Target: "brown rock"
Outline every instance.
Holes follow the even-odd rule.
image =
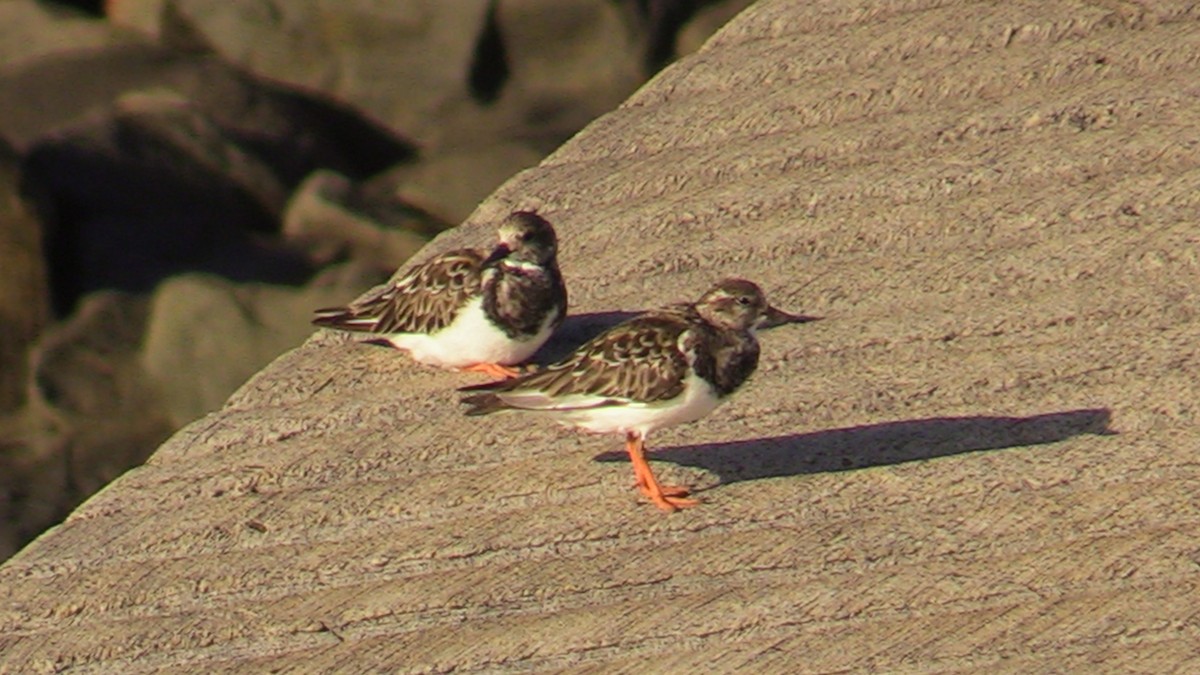
[[[414,163],[403,165],[371,181],[392,186],[390,192],[394,200],[409,205],[443,223],[453,226],[464,221],[485,197],[513,175],[538,163],[545,155],[521,143],[511,142],[494,142],[452,149],[444,149]],[[383,185],[367,188],[381,190]]]
[[[17,156],[4,143],[0,141],[0,327],[0,400],[0,416],[19,408],[25,399],[28,349],[47,321],[50,307],[45,264],[42,249],[42,226],[31,204],[21,193],[22,174]]]
[[[283,220],[283,236],[291,245],[304,250],[310,259],[319,264],[326,264],[347,256],[355,261],[389,274],[407,260],[429,240],[424,223],[416,218],[411,208],[387,209],[388,205],[403,206],[402,202],[391,196],[387,203],[366,211],[360,208],[360,191],[348,178],[331,171],[318,171],[310,175],[291,196]],[[396,212],[398,216],[393,223],[381,222],[374,214]]]
[[[241,280],[255,279],[285,283],[302,283],[312,271],[301,255],[262,235],[275,229],[286,199],[286,190],[264,159],[243,147],[185,101],[164,93],[122,98],[118,114],[62,132],[36,145],[27,155],[26,170],[45,187],[46,196],[56,207],[56,221],[47,239],[56,306],[66,312],[80,296],[103,288],[146,293],[165,277],[191,270],[208,271]]]
[[[412,156],[414,150],[407,142],[339,102],[276,82],[259,80],[211,56],[176,53],[146,42],[124,42],[100,49],[65,50],[0,71],[0,100],[27,101],[28,105],[0,107],[0,134],[22,153],[65,129],[95,126],[137,104],[185,103],[228,136],[272,166],[286,185],[293,187],[313,170],[324,166],[358,179],[372,175]]]
[[[109,22],[115,25],[132,28],[157,40],[161,34],[163,14],[168,0],[104,0],[104,13]]]
[[[180,275],[161,284],[152,298],[140,361],[160,395],[174,429],[215,410],[252,375],[282,353],[300,344],[311,332],[310,321],[314,308],[343,304],[371,283],[360,274],[335,285],[316,283],[304,289],[255,284],[235,284],[217,277],[202,275]]]
[[[22,544],[63,518],[72,508],[130,468],[141,463],[171,431],[158,392],[150,386],[135,356],[145,319],[145,302],[118,293],[100,293],[87,298],[71,318],[46,330],[32,352],[31,390],[35,397],[20,411],[0,419],[0,514],[7,527],[0,527],[0,550]]]
[[[6,0],[0,3],[0,63],[11,68],[26,64],[58,52],[74,50],[91,50],[140,42],[139,36],[116,29],[105,22],[85,15],[61,5],[28,0]]]
[[[278,3],[258,0],[233,4],[222,0],[169,0],[163,40],[169,45],[209,49],[257,75],[319,91],[351,105],[422,142],[438,122],[441,108],[469,98],[467,75],[475,44],[482,28],[487,4],[476,0],[409,0],[384,3],[362,0],[329,3],[307,0]]]
[[[625,19],[615,3],[590,0],[499,0],[496,5],[496,23],[509,67],[509,76],[496,106],[515,123],[536,126],[542,136],[555,131],[564,139],[599,115],[615,107],[645,80],[639,37]]]
[[[676,57],[681,57],[699,50],[705,41],[738,14],[752,4],[755,0],[728,0],[705,5],[685,22],[676,38],[674,50]]]
[[[409,155],[402,142],[338,107],[251,81],[216,63],[178,59],[143,51],[106,53],[95,58],[125,75],[109,77],[105,69],[65,56],[0,79],[0,93],[6,90],[46,102],[46,120],[33,120],[31,115],[0,110],[0,129],[27,142],[25,170],[43,186],[58,218],[47,237],[56,307],[66,313],[83,294],[105,288],[147,292],[164,277],[186,271],[206,271],[236,279],[300,284],[313,272],[308,261],[270,236],[277,231],[289,193],[306,175],[323,166],[358,179],[401,161]],[[60,88],[97,76],[81,107],[94,109],[82,119],[73,118],[63,93],[38,79],[39,74]]]

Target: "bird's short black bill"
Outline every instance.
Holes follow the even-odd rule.
[[[485,268],[493,265],[504,259],[510,255],[512,251],[506,244],[499,244],[492,250],[490,254],[485,260],[483,264]]]

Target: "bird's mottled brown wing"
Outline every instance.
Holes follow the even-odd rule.
[[[512,380],[481,386],[464,388],[464,391],[491,391],[508,407],[538,409],[563,409],[592,407],[628,401],[651,402],[671,399],[682,393],[687,378],[688,358],[686,353],[694,350],[700,337],[683,315],[668,313],[653,313],[640,316],[617,326],[587,343],[563,360],[542,370]]]
[[[452,323],[460,308],[481,291],[484,257],[482,252],[469,249],[450,251],[411,268],[403,277],[385,286],[375,293],[354,302],[344,308],[318,310],[313,323],[338,329],[380,333],[432,333]]]

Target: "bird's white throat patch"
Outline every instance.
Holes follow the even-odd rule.
[[[499,265],[507,268],[527,272],[543,272],[543,267],[533,262],[505,259],[500,261]]]

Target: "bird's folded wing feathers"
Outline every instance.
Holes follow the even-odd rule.
[[[414,267],[404,276],[373,293],[342,308],[317,311],[316,324],[344,329],[381,333],[431,333],[447,326],[453,321],[457,312],[481,288],[484,256],[480,251],[465,249],[448,252]]]
[[[683,350],[691,350],[697,337],[680,316],[644,315],[616,327],[585,344],[570,357],[544,369],[512,380],[464,389],[470,391],[491,391],[506,407],[535,410],[574,410],[635,402],[650,403],[672,399],[681,394],[687,378],[688,359]]]

